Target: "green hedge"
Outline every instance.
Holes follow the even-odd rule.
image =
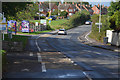
[[[85,21],[89,20],[90,19],[90,15],[88,11],[83,10],[82,12],[78,12],[71,17],[69,21],[70,28],[71,27],[76,27],[85,23]]]
[[[103,42],[103,39],[106,35],[106,30],[110,30],[109,24],[110,25],[109,21],[109,17],[107,15],[103,15],[101,16],[101,20],[102,26],[100,30],[101,31],[99,34],[99,29],[97,25],[94,24],[99,22],[99,15],[94,15],[91,17],[92,23],[93,21],[92,27],[92,31],[90,35],[88,36],[96,40],[97,41]]]

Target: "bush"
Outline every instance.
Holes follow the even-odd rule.
[[[96,40],[97,41],[103,42],[103,39],[106,35],[106,30],[110,30],[109,24],[110,25],[108,16],[107,15],[103,15],[101,16],[101,20],[102,26],[100,30],[101,32],[99,34],[99,29],[97,25],[94,24],[99,22],[99,15],[94,15],[91,17],[92,23],[93,21],[92,28],[92,33],[91,31],[90,37]]]
[[[109,21],[110,23],[110,28],[114,29],[116,31],[120,31],[120,11],[116,11],[118,12],[115,12],[113,16],[111,16]]]
[[[64,16],[66,18],[68,14],[68,12],[64,11],[62,12],[61,12],[60,16]]]
[[[70,27],[76,27],[85,23],[85,21],[89,20],[90,19],[90,15],[88,11],[83,10],[80,14],[80,12],[78,12],[72,16],[69,20]]]

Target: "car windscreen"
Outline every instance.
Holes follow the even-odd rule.
[[[61,31],[66,31],[64,30],[58,30]]]

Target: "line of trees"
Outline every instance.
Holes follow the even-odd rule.
[[[109,8],[108,9],[108,14],[110,17],[110,21],[109,19],[110,24],[110,28],[111,28],[118,32],[120,31],[120,1],[118,2],[111,2],[111,4]]]

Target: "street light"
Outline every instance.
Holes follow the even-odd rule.
[[[101,24],[100,26],[101,20],[101,0],[100,1],[100,10],[99,21],[99,34],[100,32]]]

